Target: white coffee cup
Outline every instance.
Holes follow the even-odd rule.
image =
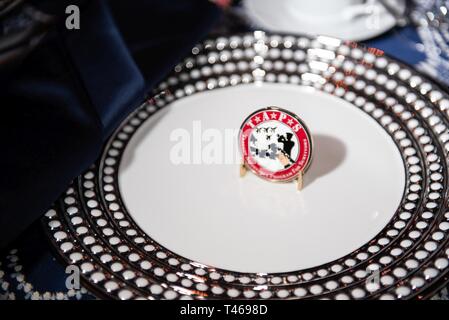
[[[397,19],[384,6],[380,0],[243,0],[243,4],[249,18],[256,26],[271,31],[302,33],[314,35],[320,34],[344,39],[357,41],[369,39],[382,34],[396,25]],[[387,0],[390,4],[405,12],[407,0]]]
[[[285,6],[294,11],[301,14],[303,16],[322,18],[334,15],[340,15],[344,11],[352,7],[361,5],[367,1],[363,0],[279,0],[279,4],[283,3]]]

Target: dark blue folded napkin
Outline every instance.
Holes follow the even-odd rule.
[[[58,17],[59,21],[46,35],[39,45],[18,65],[11,70],[0,72],[0,167],[2,171],[0,182],[0,248],[4,246],[44,213],[48,207],[66,187],[70,181],[90,165],[97,157],[105,140],[122,120],[143,101],[152,88],[207,32],[222,12],[211,2],[204,0],[161,0],[105,1],[101,0],[79,1],[55,0],[34,0],[34,4],[41,9]],[[65,6],[73,3],[81,5],[80,30],[66,30],[65,25]]]

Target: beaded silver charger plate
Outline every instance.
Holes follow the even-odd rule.
[[[208,40],[192,49],[192,53],[159,86],[154,97],[129,116],[111,137],[98,161],[72,183],[67,191],[42,220],[53,245],[65,263],[78,266],[85,286],[102,297],[124,299],[393,299],[426,298],[447,282],[449,249],[448,243],[449,221],[448,202],[449,96],[436,85],[415,71],[387,57],[380,51],[331,38],[278,35],[257,32]],[[237,167],[230,164],[214,169],[191,166],[166,167],[165,144],[170,140],[167,134],[185,119],[213,119],[209,127],[238,127],[246,115],[268,103],[278,103],[283,107],[291,107],[307,122],[316,144],[314,157],[303,192],[298,193],[293,186],[272,184],[252,176],[239,180]],[[238,106],[220,113],[226,104]],[[204,171],[211,182],[205,186]],[[274,202],[277,209],[265,212]],[[209,104],[211,112],[201,107]],[[203,207],[198,204],[201,195]]]

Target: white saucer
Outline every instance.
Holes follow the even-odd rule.
[[[126,149],[119,172],[119,186],[125,204],[131,216],[144,232],[165,247],[184,257],[215,267],[244,272],[284,272],[321,265],[350,253],[377,235],[388,223],[400,204],[405,185],[404,165],[398,149],[392,139],[378,123],[358,108],[343,100],[311,88],[285,84],[251,84],[199,93],[176,101],[144,124],[133,137]],[[238,164],[186,165],[173,165],[169,156],[174,143],[168,138],[174,129],[183,128],[191,132],[193,121],[202,119],[203,129],[214,128],[223,131],[227,128],[239,128],[245,117],[256,109],[270,105],[281,106],[299,115],[310,128],[314,141],[314,159],[306,176],[304,190],[298,193],[294,184],[278,184],[265,181],[251,174],[243,178],[238,176]]]
[[[359,8],[359,14],[347,13],[343,12],[339,15],[327,16],[312,16],[304,14],[301,9],[291,5],[291,1],[253,0],[244,0],[243,5],[245,12],[251,21],[258,27],[270,31],[290,33],[304,33],[312,35],[325,35],[347,40],[361,41],[375,37],[387,31],[396,25],[396,18],[391,14],[379,3],[371,5],[365,9]],[[399,0],[390,0],[393,6],[397,7],[402,12],[405,8],[405,1]],[[374,11],[376,15],[366,14]]]

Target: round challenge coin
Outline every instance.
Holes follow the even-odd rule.
[[[310,133],[305,125],[298,116],[287,110],[276,107],[267,107],[256,111],[246,118],[241,127],[239,136],[240,148],[243,159],[242,167],[247,168],[260,177],[270,181],[287,182],[297,178],[302,185],[302,175],[307,169],[310,164],[312,157],[312,139]]]

